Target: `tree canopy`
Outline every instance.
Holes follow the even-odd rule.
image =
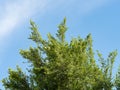
[[[120,86],[120,81],[119,76],[120,78],[120,74],[118,71],[118,73],[115,80],[113,80],[112,75],[113,63],[114,65],[115,58],[117,54],[117,51],[114,51],[109,54],[107,59],[104,59],[99,51],[97,51],[99,59],[99,65],[95,62],[97,61],[94,57],[94,53],[92,43],[92,39],[91,34],[89,34],[83,39],[79,36],[76,38],[72,38],[70,42],[65,41],[65,34],[67,30],[66,22],[66,18],[64,18],[64,20],[59,24],[57,32],[55,37],[49,33],[47,34],[48,38],[48,40],[43,39],[39,32],[39,31],[36,24],[32,21],[30,21],[31,29],[31,34],[29,38],[30,40],[35,41],[33,42],[37,44],[34,48],[33,46],[26,50],[21,49],[20,52],[21,56],[27,60],[27,61],[30,65],[27,70],[29,74],[25,74],[19,66],[18,65],[16,70],[9,69],[9,76],[3,79],[2,81],[5,88],[5,89],[10,90],[104,90],[111,90],[113,86]]]

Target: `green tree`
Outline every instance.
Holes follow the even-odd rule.
[[[111,72],[112,68],[115,58],[116,54],[116,51],[112,53],[109,54],[107,65],[106,63],[104,67],[104,61],[99,52],[98,55],[100,57],[100,61],[102,66],[100,68],[96,63],[96,61],[94,57],[94,54],[92,46],[92,39],[90,33],[85,39],[79,38],[81,37],[75,38],[71,38],[73,39],[69,42],[68,43],[65,39],[65,32],[67,31],[66,20],[65,18],[62,23],[58,26],[58,30],[55,37],[49,33],[48,35],[47,33],[48,39],[49,40],[44,40],[41,36],[39,32],[36,24],[32,21],[30,21],[31,27],[32,32],[29,38],[30,39],[36,43],[36,47],[30,47],[29,49],[25,50],[20,49],[20,55],[21,53],[22,57],[26,59],[30,65],[29,69],[27,69],[29,74],[26,75],[17,65],[17,70],[15,70],[9,69],[9,75],[8,77],[3,79],[2,81],[5,88],[9,90],[100,90],[104,89],[107,90],[111,90],[112,84],[111,78],[112,70]],[[106,89],[106,85],[108,86]]]
[[[97,51],[99,59],[100,64],[99,62],[100,66],[99,68],[101,69],[103,77],[103,82],[102,80],[101,85],[104,89],[105,90],[111,90],[114,85],[114,81],[113,83],[114,80],[112,76],[113,65],[114,65],[116,54],[117,56],[117,51],[116,50],[114,51],[109,53],[108,58],[105,60],[102,56],[102,54]]]
[[[116,75],[115,81],[115,85],[117,88],[117,90],[120,90],[120,66]]]

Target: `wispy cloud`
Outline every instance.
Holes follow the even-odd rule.
[[[71,12],[77,12],[81,14],[82,15],[88,14],[96,9],[100,8],[101,7],[102,7],[112,1],[108,0],[68,0],[70,1],[64,0],[60,0],[62,5],[64,5],[60,8],[65,7],[68,11],[69,12],[73,11]]]
[[[107,4],[109,4],[107,3],[111,1],[105,0],[81,0],[81,5],[79,5],[79,11],[83,14],[87,14],[93,11],[98,8],[102,7]]]
[[[3,5],[2,6],[0,10],[3,10],[1,11],[0,22],[0,40],[9,34],[13,31],[15,27],[25,20],[27,18],[29,18],[34,14],[39,11],[43,11],[43,10],[46,5],[46,0],[15,0],[17,1],[9,2],[9,1]]]
[[[47,8],[51,9],[60,7],[61,8],[65,8],[68,12],[72,10],[75,12],[80,12],[78,13],[84,14],[88,13],[97,8],[102,6],[108,2],[108,0],[68,0],[70,1],[64,0],[59,0],[57,1],[53,0],[49,1],[45,0],[17,0],[12,2],[9,1],[3,5],[0,5],[0,12],[2,12],[0,18],[0,40],[4,38],[4,37],[8,35],[12,32],[13,32],[15,27],[25,20],[26,18],[30,18],[31,16],[37,12],[44,11],[46,7]]]

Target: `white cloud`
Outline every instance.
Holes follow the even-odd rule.
[[[0,41],[9,34],[15,30],[13,29],[27,18],[29,18],[34,14],[38,12],[46,10],[45,8],[50,9],[56,8],[61,7],[59,8],[64,8],[69,11],[73,10],[75,12],[81,12],[79,13],[84,14],[88,13],[97,8],[104,5],[104,4],[109,1],[107,0],[68,0],[70,1],[64,0],[59,0],[57,1],[53,0],[49,1],[45,0],[17,0],[13,2],[8,1],[6,4],[0,6],[1,9],[0,10],[1,13],[2,11],[0,18]]]
[[[109,0],[59,0],[56,2],[53,0],[55,3],[54,8],[55,6],[61,8],[59,9],[64,8],[68,11],[67,12],[71,11],[70,12],[72,11],[75,12],[78,12],[84,15],[89,13],[98,8],[103,7],[103,6],[108,4],[108,3],[113,1]],[[52,1],[51,3],[53,3]]]
[[[34,14],[37,12],[42,11],[43,11],[43,10],[46,5],[46,1],[44,0],[17,0],[13,2],[9,2],[9,1],[5,4],[1,6],[2,9],[0,9],[1,10],[3,10],[0,12],[2,12],[0,18],[0,41],[6,36],[12,32],[16,26],[20,24],[22,22],[27,18],[29,18]]]
[[[67,3],[66,1],[67,5],[67,7],[72,9],[74,13],[75,12],[79,12],[81,15],[85,15],[90,13],[96,9],[103,7],[103,6],[108,4],[108,3],[112,1],[109,0],[71,0]],[[69,9],[68,8],[68,10],[69,10]]]
[[[108,3],[108,0],[81,0],[81,5],[79,7],[80,12],[83,14],[87,14],[100,7],[102,7]]]

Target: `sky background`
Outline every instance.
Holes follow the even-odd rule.
[[[29,30],[30,25],[29,22],[31,18],[38,25],[39,29],[40,32],[44,39],[47,39],[46,34],[49,32],[54,35],[56,34],[58,24],[62,21],[65,16],[67,18],[67,22],[68,30],[66,34],[66,40],[69,40],[68,41],[73,37],[81,36],[83,38],[90,33],[92,34],[94,51],[99,50],[103,55],[106,58],[109,52],[110,52],[117,49],[118,51],[118,55],[115,62],[113,73],[115,74],[120,63],[120,10],[120,0],[0,0],[0,80],[8,75],[8,68],[12,68],[15,69],[16,65],[19,65],[24,71],[27,66],[27,65],[22,63],[26,60],[21,57],[19,53],[20,48],[21,49],[28,49],[30,45],[31,46],[35,44],[27,38],[30,36],[30,28]],[[1,82],[0,83],[0,88],[4,89],[3,88]]]

